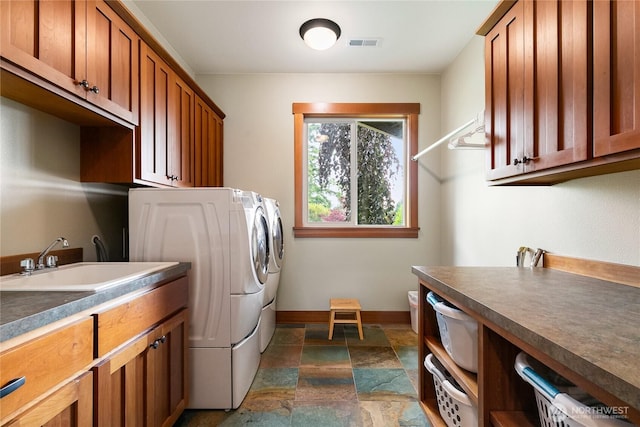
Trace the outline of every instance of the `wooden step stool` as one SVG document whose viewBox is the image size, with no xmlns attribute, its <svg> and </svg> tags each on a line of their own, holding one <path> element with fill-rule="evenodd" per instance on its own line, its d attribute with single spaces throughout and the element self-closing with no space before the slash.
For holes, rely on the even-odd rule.
<svg viewBox="0 0 640 427">
<path fill-rule="evenodd" d="M 330 303 L 329 336 L 328 335 L 329 340 L 332 340 L 335 323 L 348 324 L 357 324 L 360 340 L 363 340 L 363 334 L 360 310 L 362 310 L 358 299 L 349 299 L 331 298 Z M 336 318 L 336 314 L 343 314 L 345 313 L 355 315 L 355 318 Z"/>
</svg>

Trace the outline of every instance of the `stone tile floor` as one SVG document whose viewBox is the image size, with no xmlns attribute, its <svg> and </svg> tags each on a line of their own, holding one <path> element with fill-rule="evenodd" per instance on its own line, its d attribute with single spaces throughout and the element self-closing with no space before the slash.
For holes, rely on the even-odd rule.
<svg viewBox="0 0 640 427">
<path fill-rule="evenodd" d="M 175 427 L 216 426 L 297 426 L 312 427 L 351 426 L 355 427 L 430 426 L 418 402 L 418 365 L 417 336 L 409 325 L 364 325 L 364 340 L 360 341 L 355 325 L 336 325 L 333 340 L 328 340 L 328 324 L 308 324 L 304 325 L 278 325 L 272 340 L 262 356 L 260 368 L 244 401 L 237 410 L 187 410 L 176 423 Z"/>
</svg>

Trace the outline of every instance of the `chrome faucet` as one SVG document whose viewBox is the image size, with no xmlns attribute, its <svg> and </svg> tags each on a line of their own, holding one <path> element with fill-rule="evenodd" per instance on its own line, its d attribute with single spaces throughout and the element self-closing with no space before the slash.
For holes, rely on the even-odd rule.
<svg viewBox="0 0 640 427">
<path fill-rule="evenodd" d="M 57 256 L 50 256 L 46 258 L 46 266 L 45 263 L 45 258 L 50 250 L 60 242 L 62 242 L 62 246 L 65 248 L 69 247 L 69 244 L 66 238 L 62 237 L 58 237 L 46 248 L 39 254 L 37 263 L 35 267 L 37 269 L 42 269 L 46 267 L 56 267 L 57 260 Z"/>
</svg>

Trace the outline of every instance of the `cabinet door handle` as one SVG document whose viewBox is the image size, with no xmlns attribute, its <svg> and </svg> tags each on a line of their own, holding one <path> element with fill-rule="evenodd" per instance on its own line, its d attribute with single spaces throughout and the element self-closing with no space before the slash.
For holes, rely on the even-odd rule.
<svg viewBox="0 0 640 427">
<path fill-rule="evenodd" d="M 160 342 L 164 344 L 165 343 L 167 339 L 165 335 L 163 335 L 159 340 Z"/>
<path fill-rule="evenodd" d="M 0 398 L 2 398 L 10 394 L 15 391 L 23 385 L 24 385 L 26 381 L 26 377 L 22 375 L 22 377 L 14 379 L 9 382 L 1 388 L 0 389 Z"/>
<path fill-rule="evenodd" d="M 517 166 L 519 164 L 527 164 L 531 161 L 533 161 L 537 159 L 536 157 L 531 157 L 531 158 L 526 155 L 521 159 L 515 158 L 513 161 L 513 165 Z"/>
<path fill-rule="evenodd" d="M 84 90 L 88 90 L 89 86 L 89 84 L 87 80 L 83 80 L 79 82 L 77 82 L 77 86 L 78 85 L 82 87 L 86 89 Z"/>
<path fill-rule="evenodd" d="M 98 87 L 94 85 L 93 87 L 92 85 L 92 87 L 88 89 L 88 91 L 93 92 L 95 94 L 99 94 L 99 89 Z"/>
<path fill-rule="evenodd" d="M 156 349 L 159 347 L 160 343 L 160 342 L 157 338 L 150 346 L 151 348 Z"/>
</svg>

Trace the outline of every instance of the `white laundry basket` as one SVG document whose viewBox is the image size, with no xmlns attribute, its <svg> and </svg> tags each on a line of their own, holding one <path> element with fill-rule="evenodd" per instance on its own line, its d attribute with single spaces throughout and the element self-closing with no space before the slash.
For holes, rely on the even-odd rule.
<svg viewBox="0 0 640 427">
<path fill-rule="evenodd" d="M 478 325 L 476 321 L 467 314 L 448 303 L 432 292 L 427 295 L 427 300 L 432 306 L 435 311 L 440 334 L 441 341 L 445 349 L 454 362 L 464 369 L 476 373 L 478 369 Z"/>
<path fill-rule="evenodd" d="M 631 424 L 616 416 L 614 409 L 606 407 L 573 385 L 565 386 L 553 384 L 531 366 L 531 362 L 525 353 L 521 352 L 516 356 L 515 368 L 520 377 L 533 386 L 541 425 L 543 427 L 630 427 Z"/>
<path fill-rule="evenodd" d="M 411 325 L 414 332 L 418 334 L 418 299 L 419 299 L 418 295 L 418 291 L 408 291 L 408 298 L 410 307 Z"/>
<path fill-rule="evenodd" d="M 425 368 L 432 374 L 436 393 L 436 397 L 440 414 L 448 427 L 477 427 L 478 423 L 477 408 L 446 370 L 432 354 L 426 356 L 424 363 Z"/>
</svg>

